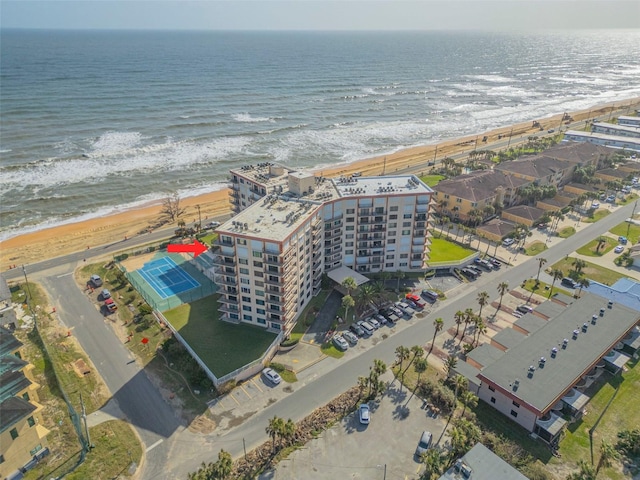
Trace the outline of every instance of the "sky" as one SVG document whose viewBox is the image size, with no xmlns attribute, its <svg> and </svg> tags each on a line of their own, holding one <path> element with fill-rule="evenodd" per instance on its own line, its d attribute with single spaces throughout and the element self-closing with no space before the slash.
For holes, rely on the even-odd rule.
<svg viewBox="0 0 640 480">
<path fill-rule="evenodd" d="M 611 28 L 640 29 L 640 0 L 332 0 L 199 0 L 119 0 L 0 0 L 0 28 L 79 29 L 145 29 L 168 30 L 472 30 L 600 29 Z"/>
</svg>

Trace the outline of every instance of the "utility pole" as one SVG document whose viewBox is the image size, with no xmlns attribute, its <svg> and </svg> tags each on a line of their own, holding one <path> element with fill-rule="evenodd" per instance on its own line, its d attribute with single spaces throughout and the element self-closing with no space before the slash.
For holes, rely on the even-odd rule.
<svg viewBox="0 0 640 480">
<path fill-rule="evenodd" d="M 510 132 L 509 137 L 507 148 L 508 149 L 510 145 L 512 135 L 513 131 L 513 127 L 512 127 Z"/>
<path fill-rule="evenodd" d="M 637 206 L 638 200 L 636 200 L 632 211 L 630 219 L 628 222 L 628 226 L 626 236 L 629 237 L 630 228 L 631 224 L 633 221 L 634 214 Z"/>
<path fill-rule="evenodd" d="M 197 203 L 196 208 L 198 212 L 198 220 L 199 218 L 198 230 L 199 232 L 202 228 L 201 210 L 201 208 L 199 204 L 198 205 Z"/>
<path fill-rule="evenodd" d="M 22 267 L 25 280 L 25 285 L 28 296 L 28 299 L 27 304 L 32 311 L 31 303 L 32 297 L 27 277 L 26 268 L 24 264 L 23 263 Z"/>
<path fill-rule="evenodd" d="M 80 393 L 80 400 L 82 412 L 82 418 L 84 423 L 87 440 L 87 445 L 86 449 L 88 453 L 92 448 L 89 430 L 87 420 L 86 411 L 82 396 L 82 393 Z"/>
<path fill-rule="evenodd" d="M 435 165 L 437 154 L 438 149 L 438 145 L 436 144 L 434 155 L 433 161 L 434 165 Z"/>
<path fill-rule="evenodd" d="M 386 170 L 386 161 L 387 159 L 385 155 L 383 165 L 383 170 L 382 174 L 384 177 Z"/>
</svg>

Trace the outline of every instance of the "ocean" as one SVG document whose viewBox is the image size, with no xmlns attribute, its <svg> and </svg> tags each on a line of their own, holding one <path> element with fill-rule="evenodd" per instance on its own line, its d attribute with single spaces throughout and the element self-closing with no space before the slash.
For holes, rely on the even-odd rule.
<svg viewBox="0 0 640 480">
<path fill-rule="evenodd" d="M 316 167 L 345 163 L 533 119 L 640 96 L 640 32 L 615 30 L 530 33 L 432 32 L 211 32 L 35 31 L 3 30 L 0 34 L 0 240 L 65 222 L 104 215 L 163 197 L 174 191 L 186 196 L 223 188 L 230 167 L 271 160 L 293 167 Z"/>
</svg>

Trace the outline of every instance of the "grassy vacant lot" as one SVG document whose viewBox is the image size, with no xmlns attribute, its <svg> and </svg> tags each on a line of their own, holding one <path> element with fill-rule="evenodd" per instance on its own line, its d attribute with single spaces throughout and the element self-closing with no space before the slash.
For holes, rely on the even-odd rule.
<svg viewBox="0 0 640 480">
<path fill-rule="evenodd" d="M 536 241 L 535 241 L 525 250 L 525 254 L 528 256 L 534 256 L 542 252 L 548 248 L 544 242 Z"/>
<path fill-rule="evenodd" d="M 587 217 L 582 220 L 586 223 L 594 223 L 610 214 L 610 211 L 606 209 L 598 209 L 593 215 L 592 217 Z"/>
<path fill-rule="evenodd" d="M 559 231 L 558 232 L 558 236 L 561 238 L 567 238 L 575 234 L 576 232 L 575 228 L 570 226 L 566 227 L 565 227 Z"/>
<path fill-rule="evenodd" d="M 619 391 L 601 420 L 594 434 L 594 459 L 597 464 L 599 456 L 599 449 L 603 439 L 614 445 L 617 441 L 617 433 L 622 430 L 638 428 L 640 424 L 640 410 L 637 406 L 637 396 L 640 389 L 640 363 L 636 360 L 626 365 L 630 368 L 620 376 L 613 376 L 608 373 L 603 374 L 598 380 L 586 393 L 592 397 L 586 408 L 588 414 L 580 421 L 569 427 L 563 440 L 560 444 L 560 451 L 563 463 L 575 464 L 580 460 L 590 461 L 590 447 L 588 431 L 595 423 L 614 394 L 615 390 L 619 385 Z M 612 468 L 603 468 L 598 478 L 616 479 L 630 478 L 619 471 L 618 466 L 615 462 Z"/>
<path fill-rule="evenodd" d="M 632 245 L 633 244 L 637 243 L 634 241 L 640 238 L 640 225 L 630 224 L 624 222 L 609 230 L 609 232 L 617 236 L 627 236 Z"/>
<path fill-rule="evenodd" d="M 587 256 L 595 257 L 599 257 L 607 253 L 617 246 L 618 244 L 617 240 L 607 236 L 603 236 L 595 239 L 591 241 L 576 251 L 579 254 Z M 605 243 L 601 245 L 600 249 L 597 252 L 596 249 L 598 246 L 601 237 Z"/>
<path fill-rule="evenodd" d="M 431 241 L 430 256 L 429 263 L 446 262 L 454 261 L 463 259 L 475 253 L 475 251 L 461 246 L 443 238 L 432 237 Z"/>
<path fill-rule="evenodd" d="M 218 305 L 218 294 L 200 299 L 190 304 L 185 304 L 164 313 L 166 318 L 214 374 L 218 377 L 225 375 L 261 357 L 268 347 L 275 339 L 275 334 L 267 332 L 263 329 L 244 324 L 235 325 L 219 320 Z"/>
<path fill-rule="evenodd" d="M 205 235 L 199 237 L 199 241 L 203 243 L 208 246 L 211 246 L 218 236 L 218 234 L 214 232 L 212 232 Z"/>
<path fill-rule="evenodd" d="M 586 278 L 608 285 L 611 285 L 624 276 L 624 275 L 612 270 L 610 270 L 590 262 L 586 262 L 586 267 L 582 271 Z M 568 257 L 559 261 L 550 267 L 552 270 L 556 268 L 562 271 L 565 276 L 568 276 L 570 270 L 574 269 L 573 263 L 576 259 L 572 257 Z"/>
<path fill-rule="evenodd" d="M 440 181 L 444 179 L 445 177 L 441 175 L 426 175 L 419 178 L 421 179 L 424 183 L 430 187 L 437 185 Z"/>
</svg>

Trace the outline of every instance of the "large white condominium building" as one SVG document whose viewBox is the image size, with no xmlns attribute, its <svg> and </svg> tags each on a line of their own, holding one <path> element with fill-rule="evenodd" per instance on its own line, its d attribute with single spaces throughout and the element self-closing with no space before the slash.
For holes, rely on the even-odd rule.
<svg viewBox="0 0 640 480">
<path fill-rule="evenodd" d="M 323 273 L 339 267 L 348 267 L 361 274 L 389 271 L 420 272 L 428 258 L 429 246 L 428 219 L 433 191 L 414 175 L 326 179 L 307 172 L 292 172 L 281 169 L 278 182 L 268 175 L 253 182 L 250 171 L 258 171 L 256 167 L 232 171 L 231 191 L 257 194 L 252 203 L 216 230 L 219 236 L 214 249 L 214 280 L 220 288 L 221 319 L 236 323 L 245 322 L 276 331 L 289 331 L 310 299 L 319 292 Z"/>
</svg>

